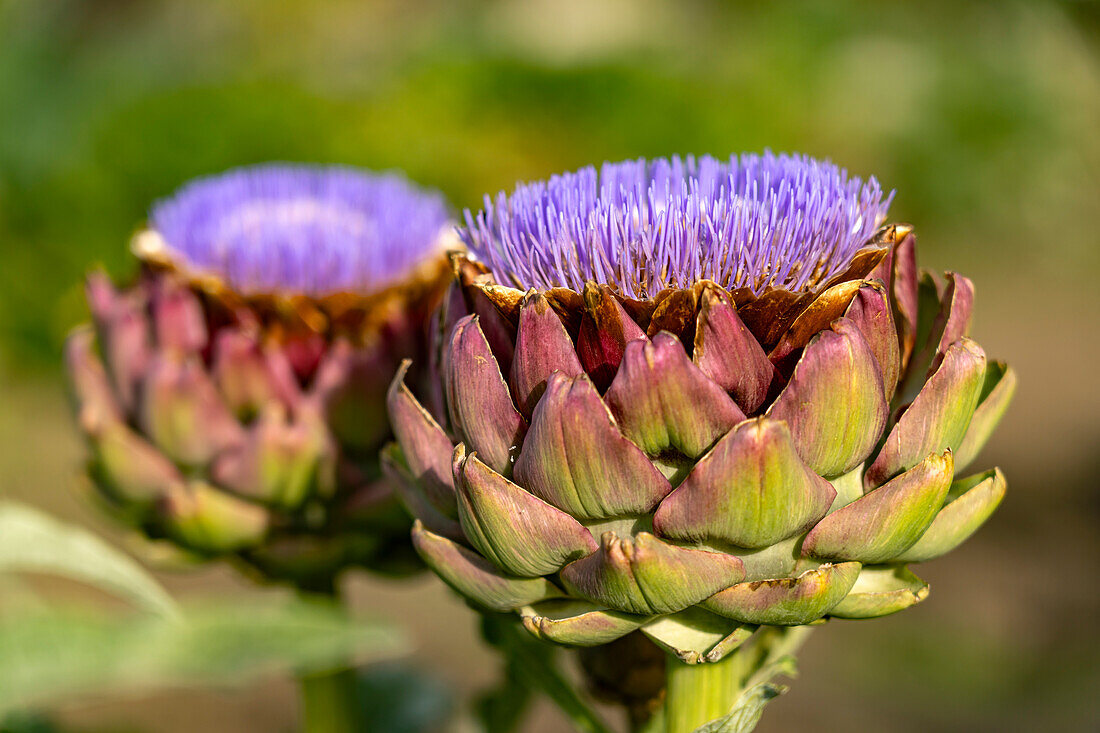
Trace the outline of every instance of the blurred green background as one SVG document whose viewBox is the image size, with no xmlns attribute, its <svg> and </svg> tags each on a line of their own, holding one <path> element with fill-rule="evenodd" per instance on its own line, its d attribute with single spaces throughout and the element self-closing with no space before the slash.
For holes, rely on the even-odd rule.
<svg viewBox="0 0 1100 733">
<path fill-rule="evenodd" d="M 66 330 L 85 317 L 80 276 L 94 262 L 122 275 L 132 268 L 125 245 L 152 201 L 194 176 L 267 159 L 317 161 L 403 169 L 414 179 L 441 188 L 457 207 L 477 206 L 483 194 L 581 165 L 638 156 L 771 149 L 824 156 L 898 191 L 891 217 L 916 224 L 924 265 L 960 270 L 975 279 L 979 297 L 974 334 L 992 356 L 1009 360 L 1021 374 L 1017 400 L 980 463 L 1001 465 L 1009 477 L 1009 498 L 987 528 L 951 558 L 922 568 L 934 591 L 927 603 L 888 620 L 829 624 L 802 654 L 803 677 L 770 710 L 759 730 L 987 731 L 1100 729 L 1096 566 L 1100 512 L 1100 390 L 1097 386 L 1100 248 L 1100 7 L 1087 2 L 868 2 L 712 3 L 699 0 L 389 0 L 384 2 L 279 0 L 0 0 L 0 491 L 115 536 L 79 493 L 80 447 L 70 428 L 58 363 Z M 289 681 L 212 692 L 191 690 L 73 701 L 57 711 L 77 730 L 232 731 L 288 730 L 297 704 Z M 460 604 L 428 578 L 399 584 L 355 576 L 348 585 L 357 604 L 408 623 L 422 645 L 416 657 L 465 693 L 496 675 L 492 658 L 477 648 L 473 620 Z M 163 575 L 176 593 L 279 594 L 247 588 L 225 568 Z M 564 723 L 544 706 L 536 729 L 561 730 Z"/>
</svg>

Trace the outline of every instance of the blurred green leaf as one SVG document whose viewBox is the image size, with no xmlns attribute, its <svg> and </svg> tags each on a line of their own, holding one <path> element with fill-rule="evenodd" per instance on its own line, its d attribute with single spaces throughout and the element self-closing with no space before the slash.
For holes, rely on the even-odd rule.
<svg viewBox="0 0 1100 733">
<path fill-rule="evenodd" d="M 156 580 L 132 559 L 81 527 L 63 523 L 35 509 L 12 502 L 0 502 L 0 573 L 23 572 L 45 573 L 81 581 L 127 600 L 144 609 L 165 617 L 178 616 L 176 604 Z"/>
<path fill-rule="evenodd" d="M 530 688 L 520 682 L 509 665 L 503 678 L 498 686 L 479 695 L 474 703 L 475 713 L 486 733 L 510 733 L 517 729 L 531 702 L 532 696 Z"/>
<path fill-rule="evenodd" d="M 556 663 L 556 649 L 535 639 L 523 629 L 516 618 L 494 614 L 483 617 L 482 632 L 486 641 L 500 650 L 505 659 L 508 677 L 526 688 L 539 691 L 548 697 L 569 720 L 577 730 L 586 733 L 612 733 L 610 729 L 591 705 L 564 675 Z M 520 720 L 509 715 L 522 716 L 523 709 L 511 710 L 501 704 L 498 696 L 495 709 L 483 699 L 481 712 L 486 726 L 506 724 L 514 727 Z M 510 683 L 506 683 L 503 692 L 514 689 Z M 510 730 L 508 726 L 489 730 Z"/>
<path fill-rule="evenodd" d="M 356 680 L 356 694 L 360 707 L 361 719 L 370 721 L 372 730 L 378 730 L 390 733 L 423 733 L 441 730 L 453 711 L 455 702 L 452 692 L 439 680 L 411 667 L 394 664 L 382 664 L 358 669 Z"/>
<path fill-rule="evenodd" d="M 533 689 L 525 683 L 516 667 L 517 661 L 512 655 L 505 655 L 503 668 L 500 680 L 494 687 L 483 692 L 474 700 L 473 711 L 485 733 L 511 733 L 519 728 L 533 698 Z M 480 619 L 481 635 L 486 643 L 506 652 L 509 635 L 509 619 L 495 614 L 483 614 Z M 554 649 L 547 645 L 542 645 L 540 653 L 544 663 L 551 663 Z"/>
<path fill-rule="evenodd" d="M 25 611 L 0 614 L 0 712 L 68 699 L 77 694 L 121 694 L 174 686 L 240 684 L 260 676 L 281 672 L 325 670 L 348 662 L 394 656 L 405 651 L 406 641 L 397 631 L 382 625 L 356 622 L 334 607 L 296 600 L 277 605 L 268 601 L 206 606 L 190 610 L 179 620 L 149 615 L 108 613 L 102 610 L 68 608 L 63 611 Z"/>
<path fill-rule="evenodd" d="M 0 719 L 0 733 L 63 733 L 63 729 L 58 726 L 48 717 L 41 712 L 33 711 L 18 711 Z"/>
</svg>

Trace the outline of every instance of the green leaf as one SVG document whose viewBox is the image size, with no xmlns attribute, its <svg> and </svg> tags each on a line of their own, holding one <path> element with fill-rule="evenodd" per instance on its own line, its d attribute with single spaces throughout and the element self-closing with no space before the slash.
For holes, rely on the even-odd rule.
<svg viewBox="0 0 1100 733">
<path fill-rule="evenodd" d="M 578 693 L 574 686 L 562 673 L 555 663 L 556 649 L 533 637 L 524 629 L 517 618 L 503 615 L 485 617 L 483 630 L 487 642 L 500 649 L 506 660 L 510 676 L 515 676 L 522 685 L 545 694 L 573 724 L 575 729 L 583 733 L 612 733 L 611 729 Z M 512 720 L 512 725 L 519 720 Z"/>
<path fill-rule="evenodd" d="M 444 683 L 412 667 L 387 664 L 370 666 L 356 671 L 356 696 L 362 720 L 370 721 L 370 729 L 397 733 L 422 733 L 443 729 L 455 706 L 454 694 Z"/>
<path fill-rule="evenodd" d="M 0 733 L 65 733 L 62 729 L 43 713 L 35 711 L 20 711 L 7 716 L 0 720 Z"/>
<path fill-rule="evenodd" d="M 474 704 L 475 713 L 486 733 L 511 733 L 517 730 L 531 702 L 532 692 L 530 688 L 520 682 L 517 674 L 509 664 L 498 686 L 479 695 Z"/>
<path fill-rule="evenodd" d="M 739 698 L 731 712 L 721 718 L 705 724 L 696 729 L 694 733 L 747 733 L 754 730 L 762 715 L 765 705 L 771 700 L 785 692 L 787 687 L 770 683 L 761 683 L 746 690 Z"/>
<path fill-rule="evenodd" d="M 746 690 L 771 681 L 774 678 L 781 675 L 790 678 L 794 678 L 798 676 L 797 660 L 792 654 L 786 654 L 770 662 L 766 663 L 752 675 L 748 679 L 745 684 Z"/>
<path fill-rule="evenodd" d="M 12 502 L 0 502 L 0 573 L 23 572 L 47 573 L 81 581 L 125 599 L 139 607 L 164 617 L 176 617 L 180 613 L 175 603 L 156 580 L 132 559 L 81 527 L 63 523 L 33 508 Z"/>
<path fill-rule="evenodd" d="M 301 601 L 279 604 L 266 600 L 209 606 L 190 611 L 180 618 L 68 608 L 63 611 L 23 611 L 0 615 L 0 714 L 7 710 L 69 699 L 74 695 L 131 692 L 185 685 L 238 684 L 259 676 L 280 672 L 325 670 L 354 661 L 402 653 L 406 642 L 396 631 L 380 625 L 356 623 L 337 609 Z"/>
<path fill-rule="evenodd" d="M 515 670 L 516 662 L 511 656 L 505 654 L 510 636 L 512 620 L 509 615 L 484 613 L 480 618 L 481 635 L 485 643 L 499 650 L 505 662 L 499 683 L 494 687 L 479 694 L 472 705 L 478 721 L 486 733 L 513 733 L 518 730 L 534 696 L 534 691 L 521 678 L 519 670 Z M 549 644 L 543 644 L 539 652 L 544 658 L 544 663 L 549 663 L 555 648 Z"/>
</svg>

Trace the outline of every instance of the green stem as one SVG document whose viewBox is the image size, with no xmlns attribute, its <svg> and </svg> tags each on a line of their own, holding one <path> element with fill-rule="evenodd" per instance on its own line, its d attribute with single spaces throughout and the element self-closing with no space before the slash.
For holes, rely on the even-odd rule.
<svg viewBox="0 0 1100 733">
<path fill-rule="evenodd" d="M 723 716 L 732 708 L 740 694 L 743 671 L 742 657 L 736 652 L 716 663 L 686 664 L 670 653 L 667 662 L 667 682 L 665 720 L 666 733 L 689 733 L 705 723 Z"/>
<path fill-rule="evenodd" d="M 313 671 L 299 675 L 299 683 L 302 707 L 302 733 L 356 733 L 363 729 L 357 693 L 357 675 L 353 668 L 344 666 L 322 671 Z M 308 602 L 340 607 L 341 601 L 339 590 L 333 578 L 323 578 L 308 587 L 299 587 L 299 596 Z"/>
<path fill-rule="evenodd" d="M 730 714 L 738 706 L 744 692 L 753 687 L 768 682 L 776 675 L 793 670 L 793 655 L 812 629 L 808 627 L 764 627 L 754 638 L 719 662 L 690 665 L 670 654 L 667 659 L 666 674 L 667 683 L 664 715 L 665 733 L 691 733 L 701 726 Z"/>
<path fill-rule="evenodd" d="M 355 733 L 361 730 L 356 697 L 356 675 L 354 669 L 342 669 L 320 673 L 303 675 L 299 678 L 303 711 L 303 733 Z"/>
</svg>

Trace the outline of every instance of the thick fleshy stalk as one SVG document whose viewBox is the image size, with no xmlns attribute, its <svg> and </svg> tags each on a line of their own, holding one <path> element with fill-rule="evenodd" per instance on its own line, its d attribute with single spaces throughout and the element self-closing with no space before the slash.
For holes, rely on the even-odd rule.
<svg viewBox="0 0 1100 733">
<path fill-rule="evenodd" d="M 750 731 L 761 716 L 764 701 L 783 692 L 783 688 L 771 682 L 775 675 L 793 672 L 795 654 L 812 630 L 808 627 L 775 627 L 764 632 L 751 644 L 746 645 L 716 664 L 702 665 L 685 664 L 673 655 L 669 655 L 666 666 L 667 682 L 663 715 L 664 733 L 690 733 L 707 724 L 721 721 L 727 726 L 718 730 Z"/>
<path fill-rule="evenodd" d="M 690 733 L 705 723 L 721 718 L 732 709 L 742 690 L 740 675 L 742 665 L 738 655 L 734 654 L 715 664 L 707 665 L 692 665 L 684 664 L 671 655 L 668 661 L 665 710 L 665 729 L 667 733 Z"/>
<path fill-rule="evenodd" d="M 356 671 L 350 666 L 340 666 L 325 670 L 305 672 L 298 676 L 300 696 L 302 728 L 303 733 L 360 733 L 370 722 L 363 719 L 357 691 Z M 323 584 L 301 592 L 301 596 L 306 602 L 329 606 L 343 607 L 337 587 L 329 583 Z"/>
<path fill-rule="evenodd" d="M 342 669 L 337 671 L 301 675 L 299 679 L 301 694 L 302 716 L 302 733 L 358 733 L 364 729 L 364 722 L 359 714 L 356 692 L 356 677 L 353 669 Z"/>
</svg>

